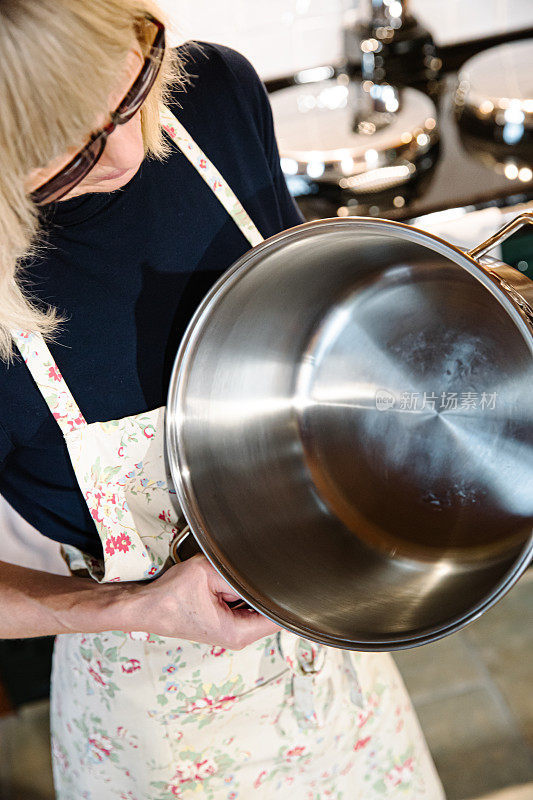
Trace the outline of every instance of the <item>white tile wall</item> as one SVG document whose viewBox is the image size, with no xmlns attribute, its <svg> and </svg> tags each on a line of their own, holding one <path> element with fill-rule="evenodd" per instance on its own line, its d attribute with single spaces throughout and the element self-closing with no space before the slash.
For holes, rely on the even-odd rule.
<svg viewBox="0 0 533 800">
<path fill-rule="evenodd" d="M 239 50 L 250 59 L 263 78 L 271 78 L 291 74 L 304 67 L 339 59 L 341 51 L 341 25 L 344 11 L 352 5 L 352 0 L 270 0 L 266 3 L 261 0 L 159 0 L 162 5 L 175 23 L 174 40 L 196 38 L 224 43 Z"/>
<path fill-rule="evenodd" d="M 342 52 L 342 23 L 347 11 L 358 6 L 358 0 L 270 0 L 266 3 L 262 0 L 159 0 L 174 22 L 173 42 L 195 37 L 224 43 L 241 51 L 250 59 L 264 79 L 273 78 L 293 73 L 299 69 L 339 60 Z M 486 35 L 533 26 L 533 0 L 411 0 L 412 9 L 432 32 L 437 42 L 443 44 L 480 38 Z M 359 13 L 367 9 L 368 0 L 359 0 Z"/>
<path fill-rule="evenodd" d="M 533 0 L 411 0 L 412 9 L 432 32 L 437 43 L 443 45 L 461 41 L 467 41 L 509 31 L 518 30 L 533 26 Z"/>
</svg>

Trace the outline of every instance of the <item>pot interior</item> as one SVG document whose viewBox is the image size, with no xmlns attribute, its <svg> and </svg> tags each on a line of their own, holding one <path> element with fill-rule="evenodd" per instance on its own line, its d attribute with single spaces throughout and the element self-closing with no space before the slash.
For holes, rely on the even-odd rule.
<svg viewBox="0 0 533 800">
<path fill-rule="evenodd" d="M 502 291 L 455 250 L 402 226 L 347 220 L 307 225 L 280 236 L 243 258 L 210 295 L 179 355 L 169 399 L 170 428 L 169 447 L 174 480 L 191 526 L 208 557 L 244 598 L 284 626 L 319 642 L 357 649 L 385 649 L 417 643 L 458 628 L 496 599 L 524 567 L 533 528 L 533 411 L 529 393 L 533 377 L 532 336 L 518 320 Z"/>
</svg>

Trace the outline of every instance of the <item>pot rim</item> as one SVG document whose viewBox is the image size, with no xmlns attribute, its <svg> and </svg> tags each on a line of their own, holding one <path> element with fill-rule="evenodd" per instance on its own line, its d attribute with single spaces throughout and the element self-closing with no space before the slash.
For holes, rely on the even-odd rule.
<svg viewBox="0 0 533 800">
<path fill-rule="evenodd" d="M 371 228 L 392 237 L 395 233 L 401 239 L 418 243 L 445 256 L 464 268 L 489 290 L 511 317 L 521 332 L 533 355 L 533 330 L 519 304 L 503 288 L 496 275 L 492 275 L 482 263 L 463 250 L 438 236 L 402 222 L 370 217 L 324 218 L 304 223 L 276 234 L 248 250 L 223 273 L 207 293 L 187 326 L 175 358 L 169 385 L 165 418 L 165 438 L 171 475 L 180 505 L 191 531 L 204 554 L 217 571 L 250 606 L 291 632 L 316 642 L 343 649 L 374 652 L 399 650 L 419 646 L 444 637 L 459 630 L 479 617 L 507 593 L 528 567 L 533 555 L 533 531 L 511 566 L 488 594 L 466 612 L 452 618 L 446 622 L 407 636 L 382 636 L 375 639 L 365 637 L 356 642 L 325 634 L 318 635 L 301 623 L 292 624 L 251 596 L 245 583 L 222 558 L 217 556 L 217 547 L 212 544 L 209 534 L 204 528 L 181 445 L 181 426 L 185 378 L 192 352 L 216 303 L 236 283 L 253 268 L 265 251 L 277 250 L 288 241 L 308 238 L 316 233 L 332 231 L 336 227 Z"/>
</svg>

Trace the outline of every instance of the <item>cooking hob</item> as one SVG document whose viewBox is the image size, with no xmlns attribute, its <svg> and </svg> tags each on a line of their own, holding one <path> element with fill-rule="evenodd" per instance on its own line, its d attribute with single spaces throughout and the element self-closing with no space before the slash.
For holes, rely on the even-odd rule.
<svg viewBox="0 0 533 800">
<path fill-rule="evenodd" d="M 528 166 L 506 168 L 500 158 L 479 158 L 476 141 L 465 135 L 458 122 L 455 105 L 455 100 L 458 83 L 458 71 L 475 49 L 482 50 L 482 43 L 441 55 L 445 66 L 453 63 L 454 69 L 445 73 L 432 97 L 437 110 L 439 140 L 418 160 L 416 176 L 406 184 L 371 193 L 357 194 L 336 184 L 310 180 L 299 175 L 286 175 L 289 188 L 307 220 L 348 215 L 375 216 L 400 220 L 407 220 L 452 208 L 462 207 L 476 209 L 497 205 L 512 205 L 533 199 L 533 146 Z M 266 87 L 272 92 L 286 88 L 290 81 L 272 83 Z M 487 40 L 484 44 L 487 49 L 494 43 Z M 526 32 L 517 38 L 525 38 Z"/>
</svg>

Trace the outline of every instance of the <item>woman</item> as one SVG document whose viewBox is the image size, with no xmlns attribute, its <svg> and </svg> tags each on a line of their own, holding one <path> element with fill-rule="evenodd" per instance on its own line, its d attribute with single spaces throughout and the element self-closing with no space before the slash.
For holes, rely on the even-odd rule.
<svg viewBox="0 0 533 800">
<path fill-rule="evenodd" d="M 56 576 L 0 563 L 1 637 L 57 634 L 52 681 L 52 744 L 57 798 L 148 800 L 172 798 L 289 798 L 440 798 L 443 794 L 405 691 L 388 655 L 353 654 L 314 645 L 283 630 L 258 613 L 228 606 L 237 596 L 202 555 L 173 564 L 173 543 L 184 524 L 165 469 L 162 422 L 170 369 L 181 336 L 202 295 L 225 268 L 261 239 L 302 221 L 281 175 L 270 109 L 262 84 L 246 60 L 227 48 L 207 44 L 166 51 L 159 10 L 148 0 L 6 0 L 0 6 L 0 83 L 4 110 L 0 120 L 1 288 L 0 345 L 3 362 L 0 386 L 1 491 L 14 508 L 43 533 L 61 543 L 72 577 Z"/>
</svg>

